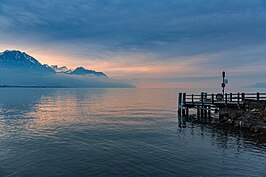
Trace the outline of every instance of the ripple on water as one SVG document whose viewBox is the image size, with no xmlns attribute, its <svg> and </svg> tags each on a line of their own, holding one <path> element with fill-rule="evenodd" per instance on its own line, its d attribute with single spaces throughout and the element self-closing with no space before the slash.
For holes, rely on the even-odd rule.
<svg viewBox="0 0 266 177">
<path fill-rule="evenodd" d="M 186 128 L 178 127 L 176 112 L 176 90 L 154 89 L 2 89 L 0 95 L 0 176 L 50 176 L 265 176 L 266 145 L 245 137 L 240 134 L 236 134 L 205 125 L 187 123 Z"/>
</svg>

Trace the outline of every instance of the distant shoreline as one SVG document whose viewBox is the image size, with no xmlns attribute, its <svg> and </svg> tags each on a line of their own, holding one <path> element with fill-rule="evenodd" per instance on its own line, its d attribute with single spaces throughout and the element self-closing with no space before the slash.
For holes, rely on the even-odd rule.
<svg viewBox="0 0 266 177">
<path fill-rule="evenodd" d="M 66 88 L 68 87 L 60 86 L 11 86 L 1 85 L 0 88 Z"/>
<path fill-rule="evenodd" d="M 137 88 L 135 87 L 74 87 L 58 86 L 14 86 L 4 85 L 0 85 L 0 89 L 3 88 Z"/>
</svg>

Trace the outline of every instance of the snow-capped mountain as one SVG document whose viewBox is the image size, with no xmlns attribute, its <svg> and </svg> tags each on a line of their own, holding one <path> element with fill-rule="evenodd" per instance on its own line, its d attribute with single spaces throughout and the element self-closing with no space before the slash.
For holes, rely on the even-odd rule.
<svg viewBox="0 0 266 177">
<path fill-rule="evenodd" d="M 107 75 L 102 72 L 97 72 L 93 70 L 89 70 L 84 68 L 85 67 L 78 67 L 74 70 L 69 69 L 65 66 L 60 67 L 56 65 L 51 65 L 50 68 L 51 68 L 57 73 L 62 73 L 74 75 L 86 75 L 93 76 L 108 77 Z"/>
<path fill-rule="evenodd" d="M 70 73 L 72 70 L 69 69 L 65 66 L 60 67 L 56 65 L 51 65 L 50 68 L 51 68 L 57 73 Z"/>
<path fill-rule="evenodd" d="M 79 67 L 77 68 L 73 71 L 68 74 L 77 75 L 91 75 L 104 77 L 108 77 L 107 75 L 102 72 L 97 72 L 93 70 L 88 70 L 83 67 Z"/>
<path fill-rule="evenodd" d="M 24 52 L 16 51 L 18 50 L 8 51 L 9 50 L 0 53 L 0 87 L 12 86 L 33 87 L 67 87 L 72 88 L 72 87 L 105 88 L 130 88 L 135 87 L 128 83 L 121 81 L 115 80 L 110 78 L 102 72 L 97 72 L 92 70 L 88 70 L 82 67 L 79 67 L 72 71 L 65 67 L 51 66 L 51 67 L 46 64 L 42 64 L 37 60 Z"/>
<path fill-rule="evenodd" d="M 0 70 L 9 70 L 13 72 L 19 71 L 22 72 L 31 72 L 50 73 L 54 73 L 54 71 L 47 65 L 42 65 L 39 61 L 25 53 L 26 52 L 21 52 L 16 50 L 12 50 L 12 51 L 7 50 L 1 53 L 0 54 Z"/>
<path fill-rule="evenodd" d="M 49 66 L 46 64 L 42 64 L 37 60 L 24 52 L 23 52 L 16 50 L 7 50 L 1 53 L 0 54 L 0 69 L 1 71 L 22 72 L 32 73 L 31 72 L 37 73 L 35 72 L 42 73 L 62 73 L 74 75 L 82 75 L 95 76 L 108 77 L 102 72 L 97 72 L 93 70 L 88 70 L 82 67 L 79 67 L 72 71 L 65 66 L 61 67 L 54 65 Z"/>
</svg>

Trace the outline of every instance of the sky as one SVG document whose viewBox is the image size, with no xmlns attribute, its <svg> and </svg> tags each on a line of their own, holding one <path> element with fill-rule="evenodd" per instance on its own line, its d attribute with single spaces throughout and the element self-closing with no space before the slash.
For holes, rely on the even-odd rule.
<svg viewBox="0 0 266 177">
<path fill-rule="evenodd" d="M 226 70 L 229 81 L 228 87 L 235 88 L 249 87 L 256 84 L 263 85 L 266 81 L 266 0 L 126 0 L 23 0 L 0 0 L 0 51 L 16 49 L 23 51 L 34 57 L 44 64 L 72 67 L 83 66 L 87 68 L 105 72 L 110 78 L 126 80 L 141 88 L 219 88 L 221 80 L 221 71 Z"/>
</svg>

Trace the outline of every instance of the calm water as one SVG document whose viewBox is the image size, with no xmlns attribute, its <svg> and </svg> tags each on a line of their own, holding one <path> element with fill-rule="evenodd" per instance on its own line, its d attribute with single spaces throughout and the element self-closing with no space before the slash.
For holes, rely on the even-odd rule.
<svg viewBox="0 0 266 177">
<path fill-rule="evenodd" d="M 177 121 L 176 108 L 176 98 L 177 90 L 165 89 L 0 89 L 0 176 L 124 176 L 160 176 L 251 176 L 266 177 L 266 145 L 244 138 L 240 135 L 227 133 L 204 125 L 195 125 L 187 123 L 187 128 L 179 128 Z"/>
</svg>

